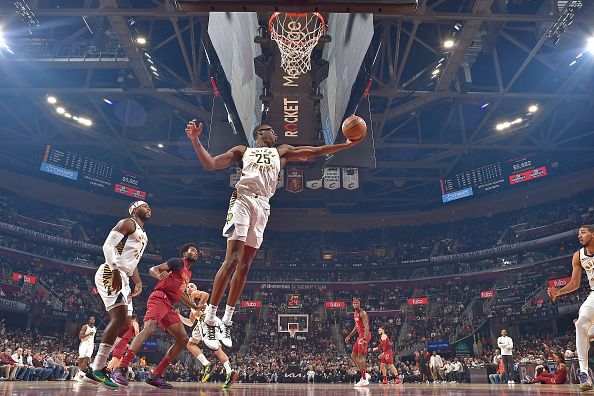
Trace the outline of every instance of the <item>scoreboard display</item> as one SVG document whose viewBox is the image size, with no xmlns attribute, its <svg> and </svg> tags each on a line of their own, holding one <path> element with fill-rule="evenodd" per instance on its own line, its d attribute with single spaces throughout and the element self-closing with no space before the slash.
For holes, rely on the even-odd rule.
<svg viewBox="0 0 594 396">
<path fill-rule="evenodd" d="M 449 179 L 440 179 L 441 194 L 443 203 L 449 202 L 467 197 L 484 195 L 486 193 L 497 191 L 512 186 L 532 180 L 544 177 L 548 175 L 548 168 L 544 161 L 532 153 L 524 155 L 504 161 L 491 164 L 480 167 L 467 171 L 458 173 Z"/>
<path fill-rule="evenodd" d="M 300 295 L 298 294 L 291 294 L 287 295 L 287 307 L 290 309 L 300 309 L 301 307 Z"/>
<path fill-rule="evenodd" d="M 113 165 L 108 164 L 79 153 L 64 150 L 47 145 L 40 168 L 40 170 L 54 175 L 69 179 L 82 184 L 95 190 L 111 191 L 138 199 L 146 199 L 146 192 L 141 189 L 142 177 L 126 170 L 115 170 Z"/>
</svg>

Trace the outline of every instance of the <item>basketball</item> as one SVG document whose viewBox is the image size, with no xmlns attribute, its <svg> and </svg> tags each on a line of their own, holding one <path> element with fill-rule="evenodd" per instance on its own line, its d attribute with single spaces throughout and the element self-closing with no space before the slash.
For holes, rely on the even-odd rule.
<svg viewBox="0 0 594 396">
<path fill-rule="evenodd" d="M 344 120 L 342 124 L 342 131 L 345 137 L 351 141 L 357 141 L 363 138 L 366 134 L 367 127 L 366 126 L 366 122 L 360 117 L 355 115 L 351 115 Z"/>
</svg>

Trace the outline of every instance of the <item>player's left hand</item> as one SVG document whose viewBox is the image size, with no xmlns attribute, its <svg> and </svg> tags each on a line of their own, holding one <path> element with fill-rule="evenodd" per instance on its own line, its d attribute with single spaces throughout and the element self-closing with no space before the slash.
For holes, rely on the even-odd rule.
<svg viewBox="0 0 594 396">
<path fill-rule="evenodd" d="M 141 294 L 142 290 L 142 283 L 138 282 L 140 283 L 136 283 L 134 289 L 130 295 L 130 299 L 131 298 L 135 297 Z"/>
<path fill-rule="evenodd" d="M 549 296 L 551 298 L 554 303 L 556 300 L 560 295 L 560 291 L 558 288 L 554 287 L 550 287 L 547 292 Z"/>
</svg>

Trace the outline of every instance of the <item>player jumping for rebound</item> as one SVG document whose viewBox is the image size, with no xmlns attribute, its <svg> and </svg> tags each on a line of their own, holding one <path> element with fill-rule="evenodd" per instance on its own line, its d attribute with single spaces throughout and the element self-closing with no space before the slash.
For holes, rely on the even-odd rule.
<svg viewBox="0 0 594 396">
<path fill-rule="evenodd" d="M 115 346 L 112 352 L 112 358 L 108 365 L 108 370 L 113 370 L 117 368 L 122 358 L 127 350 L 128 345 L 133 338 L 138 335 L 140 331 L 138 322 L 137 321 L 137 315 L 133 314 L 131 317 L 130 327 Z"/>
<path fill-rule="evenodd" d="M 564 287 L 560 289 L 552 287 L 547 290 L 549 295 L 554 302 L 559 296 L 573 292 L 578 289 L 581 283 L 582 269 L 585 271 L 590 287 L 591 292 L 579 309 L 578 318 L 575 322 L 576 334 L 576 346 L 579 363 L 579 390 L 584 391 L 593 389 L 592 379 L 589 374 L 588 365 L 588 354 L 590 345 L 589 338 L 589 332 L 590 328 L 594 323 L 594 225 L 583 225 L 578 230 L 578 238 L 581 248 L 573 254 L 572 263 L 572 272 L 571 279 Z"/>
<path fill-rule="evenodd" d="M 128 329 L 130 325 L 130 318 L 133 312 L 132 299 L 142 292 L 142 284 L 137 266 L 143 254 L 149 239 L 143 228 L 146 221 L 150 219 L 152 213 L 148 204 L 143 201 L 136 201 L 129 205 L 128 212 L 130 217 L 119 221 L 109 234 L 103 245 L 103 251 L 105 258 L 105 263 L 100 266 L 95 275 L 95 284 L 111 320 L 103 332 L 99 347 L 92 365 L 92 371 L 86 373 L 86 378 L 93 383 L 101 383 L 112 388 L 117 388 L 118 384 L 112 381 L 106 365 L 108 357 L 117 341 Z M 129 276 L 134 282 L 134 291 L 130 289 Z"/>
<path fill-rule="evenodd" d="M 356 333 L 358 333 L 358 337 L 353 347 L 351 358 L 361 373 L 361 378 L 354 386 L 356 387 L 367 386 L 371 377 L 366 371 L 366 357 L 368 345 L 371 337 L 368 314 L 360 307 L 361 301 L 356 297 L 352 302 L 354 313 L 355 326 L 349 335 L 345 339 L 345 343 L 348 343 L 351 337 Z"/>
<path fill-rule="evenodd" d="M 187 126 L 185 131 L 192 143 L 196 154 L 203 167 L 210 171 L 227 168 L 234 164 L 242 163 L 241 177 L 231 198 L 223 234 L 227 239 L 227 248 L 225 258 L 215 277 L 209 304 L 206 310 L 204 323 L 205 345 L 214 351 L 220 347 L 219 341 L 228 348 L 232 346 L 231 334 L 232 316 L 238 300 L 243 290 L 251 263 L 262 242 L 264 232 L 270 212 L 269 200 L 275 193 L 278 177 L 282 167 L 289 161 L 302 160 L 319 156 L 333 154 L 351 147 L 362 140 L 332 145 L 295 147 L 284 144 L 276 148 L 277 136 L 272 127 L 263 124 L 255 128 L 253 132 L 256 147 L 236 146 L 222 154 L 212 157 L 202 145 L 199 138 L 203 128 L 192 120 Z M 230 287 L 225 312 L 220 326 L 217 327 L 216 311 L 231 277 Z M 216 334 L 219 327 L 220 334 Z"/>
<path fill-rule="evenodd" d="M 402 382 L 398 374 L 398 372 L 394 364 L 393 355 L 392 344 L 389 337 L 385 332 L 383 327 L 379 327 L 378 332 L 380 336 L 380 346 L 372 348 L 374 352 L 381 348 L 382 352 L 380 356 L 380 368 L 383 375 L 383 379 L 382 384 L 388 384 L 387 375 L 387 369 L 388 367 L 395 377 L 395 384 L 401 384 Z"/>
<path fill-rule="evenodd" d="M 203 370 L 201 378 L 201 382 L 207 382 L 211 373 L 212 365 L 204 355 L 198 345 L 202 341 L 201 324 L 203 314 L 202 311 L 191 310 L 189 318 L 186 318 L 179 314 L 181 320 L 186 326 L 191 327 L 196 323 L 191 336 L 187 344 L 187 348 L 199 361 L 203 365 Z M 238 375 L 230 366 L 229 358 L 221 348 L 213 352 L 223 365 L 226 373 L 226 380 L 223 384 L 222 388 L 229 389 L 237 379 Z M 207 292 L 199 291 L 194 283 L 189 283 L 187 289 L 187 293 L 192 301 L 199 300 L 197 306 L 204 306 L 209 296 Z"/>
<path fill-rule="evenodd" d="M 189 242 L 180 249 L 181 258 L 171 259 L 164 263 L 150 268 L 149 274 L 158 280 L 157 284 L 147 300 L 147 309 L 144 319 L 143 330 L 135 337 L 121 361 L 119 367 L 112 374 L 112 380 L 121 385 L 127 386 L 128 382 L 125 376 L 129 365 L 143 345 L 155 331 L 157 324 L 176 338 L 175 342 L 168 350 L 165 356 L 145 381 L 150 385 L 164 389 L 172 389 L 172 385 L 166 382 L 163 375 L 166 368 L 175 360 L 185 347 L 188 341 L 188 337 L 184 327 L 178 315 L 172 307 L 181 300 L 189 307 L 193 309 L 200 309 L 185 293 L 188 284 L 192 276 L 191 267 L 198 259 L 199 255 L 197 246 Z"/>
</svg>

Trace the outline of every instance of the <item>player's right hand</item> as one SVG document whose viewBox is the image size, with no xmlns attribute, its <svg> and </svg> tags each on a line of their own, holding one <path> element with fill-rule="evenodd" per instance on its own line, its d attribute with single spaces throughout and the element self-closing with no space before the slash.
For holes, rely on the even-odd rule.
<svg viewBox="0 0 594 396">
<path fill-rule="evenodd" d="M 346 344 L 348 344 L 350 340 L 350 337 L 345 337 L 344 341 L 345 341 Z"/>
<path fill-rule="evenodd" d="M 554 302 L 560 295 L 560 291 L 558 288 L 554 287 L 550 287 L 547 291 L 547 292 L 549 296 L 552 300 Z"/>
<path fill-rule="evenodd" d="M 196 140 L 200 135 L 202 133 L 203 127 L 202 123 L 199 123 L 198 127 L 197 125 L 196 127 L 196 120 L 191 120 L 188 124 L 185 130 L 186 134 L 190 140 Z"/>
<path fill-rule="evenodd" d="M 111 284 L 113 291 L 118 292 L 122 289 L 122 282 L 121 275 L 118 269 L 114 269 L 112 272 L 112 277 Z"/>
<path fill-rule="evenodd" d="M 171 273 L 171 271 L 164 271 L 159 273 L 159 280 L 161 280 L 167 278 Z"/>
</svg>

